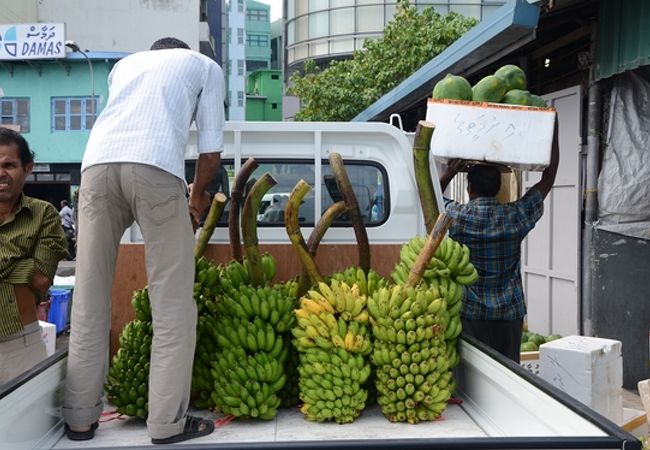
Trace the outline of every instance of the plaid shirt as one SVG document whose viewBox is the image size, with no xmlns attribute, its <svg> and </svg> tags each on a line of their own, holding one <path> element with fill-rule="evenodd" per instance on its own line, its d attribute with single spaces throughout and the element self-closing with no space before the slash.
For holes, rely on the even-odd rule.
<svg viewBox="0 0 650 450">
<path fill-rule="evenodd" d="M 465 288 L 461 317 L 472 320 L 509 320 L 523 318 L 526 312 L 520 269 L 521 243 L 543 214 L 543 197 L 537 189 L 530 189 L 520 200 L 502 205 L 493 197 L 478 197 L 464 205 L 445 198 L 446 213 L 454 219 L 450 232 L 450 237 L 469 246 L 471 259 L 479 274 L 479 280 L 473 285 Z"/>
</svg>

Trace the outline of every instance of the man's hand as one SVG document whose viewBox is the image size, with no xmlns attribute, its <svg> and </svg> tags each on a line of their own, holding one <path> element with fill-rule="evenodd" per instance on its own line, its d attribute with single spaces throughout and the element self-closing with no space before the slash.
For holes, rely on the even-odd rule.
<svg viewBox="0 0 650 450">
<path fill-rule="evenodd" d="M 38 269 L 34 268 L 32 279 L 30 283 L 30 287 L 37 296 L 40 299 L 44 297 L 52 283 L 52 280 L 45 275 Z"/>
<path fill-rule="evenodd" d="M 189 208 L 193 223 L 197 226 L 199 225 L 201 218 L 206 211 L 210 205 L 210 194 L 206 191 L 199 192 L 193 189 L 193 184 L 189 184 Z"/>
<path fill-rule="evenodd" d="M 466 170 L 468 166 L 468 162 L 466 160 L 458 159 L 450 159 L 446 165 L 445 168 L 440 176 L 440 182 L 443 192 L 457 173 L 463 170 Z"/>
</svg>

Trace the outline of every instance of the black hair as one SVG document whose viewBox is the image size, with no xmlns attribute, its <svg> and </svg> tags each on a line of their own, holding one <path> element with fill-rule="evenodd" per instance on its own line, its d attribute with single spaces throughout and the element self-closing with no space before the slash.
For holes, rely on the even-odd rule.
<svg viewBox="0 0 650 450">
<path fill-rule="evenodd" d="M 471 166 L 468 170 L 468 181 L 471 191 L 479 196 L 496 196 L 500 189 L 501 185 L 501 175 L 499 169 L 493 165 L 478 164 Z"/>
<path fill-rule="evenodd" d="M 178 48 L 187 49 L 191 48 L 184 42 L 176 38 L 172 37 L 166 37 L 158 40 L 153 43 L 150 50 L 171 49 Z"/>
<path fill-rule="evenodd" d="M 20 158 L 23 168 L 29 164 L 34 162 L 34 153 L 30 150 L 28 142 L 25 139 L 20 133 L 5 127 L 0 126 L 0 145 L 4 145 L 6 146 L 14 144 L 18 147 L 19 158 Z"/>
</svg>

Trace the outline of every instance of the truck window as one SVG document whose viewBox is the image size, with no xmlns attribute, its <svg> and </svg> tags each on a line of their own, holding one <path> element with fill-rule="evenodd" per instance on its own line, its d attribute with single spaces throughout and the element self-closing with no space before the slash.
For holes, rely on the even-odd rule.
<svg viewBox="0 0 650 450">
<path fill-rule="evenodd" d="M 251 186 L 259 177 L 268 171 L 278 183 L 264 195 L 258 210 L 257 220 L 260 227 L 284 227 L 284 212 L 290 193 L 300 179 L 304 179 L 313 188 L 305 197 L 299 211 L 300 225 L 306 227 L 314 226 L 315 194 L 319 192 L 321 214 L 335 202 L 342 200 L 327 160 L 321 160 L 322 177 L 319 190 L 315 189 L 315 173 L 313 160 L 269 161 L 258 159 L 258 167 L 250 177 L 248 185 Z M 389 208 L 388 182 L 385 169 L 378 164 L 369 162 L 345 161 L 345 165 L 359 205 L 360 211 L 366 226 L 378 226 L 387 220 Z M 222 192 L 230 198 L 230 189 L 234 183 L 235 173 L 233 160 L 222 160 L 220 171 L 208 188 L 210 193 Z M 345 214 L 333 222 L 334 227 L 351 227 L 350 218 Z M 194 176 L 194 161 L 189 161 L 186 166 L 186 181 L 191 184 Z M 230 203 L 228 203 L 218 222 L 219 227 L 227 226 Z"/>
</svg>

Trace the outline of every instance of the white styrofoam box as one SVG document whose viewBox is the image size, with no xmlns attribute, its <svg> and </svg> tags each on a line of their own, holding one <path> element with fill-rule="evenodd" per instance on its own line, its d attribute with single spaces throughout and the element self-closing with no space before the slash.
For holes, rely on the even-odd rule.
<svg viewBox="0 0 650 450">
<path fill-rule="evenodd" d="M 623 418 L 622 395 L 622 366 L 621 341 L 593 337 L 577 336 L 568 336 L 540 346 L 540 377 L 593 409 L 617 424 L 622 422 Z"/>
<path fill-rule="evenodd" d="M 426 120 L 436 125 L 431 140 L 431 152 L 437 159 L 446 160 L 456 158 L 479 161 L 493 162 L 524 170 L 540 171 L 549 165 L 556 111 L 552 108 L 541 108 L 491 103 L 483 103 L 452 100 L 439 100 L 429 99 Z"/>
<path fill-rule="evenodd" d="M 540 364 L 539 361 L 539 351 L 532 351 L 528 352 L 520 352 L 520 366 L 527 370 L 535 375 L 539 375 Z"/>
<path fill-rule="evenodd" d="M 48 358 L 55 352 L 56 334 L 56 325 L 51 323 L 38 320 L 41 330 L 42 336 L 45 343 Z"/>
</svg>

